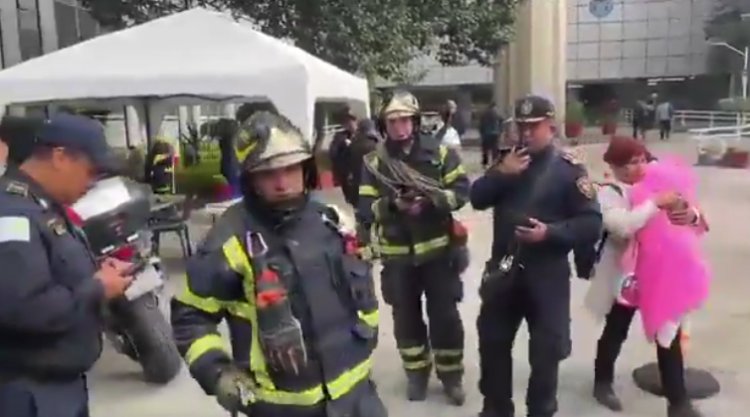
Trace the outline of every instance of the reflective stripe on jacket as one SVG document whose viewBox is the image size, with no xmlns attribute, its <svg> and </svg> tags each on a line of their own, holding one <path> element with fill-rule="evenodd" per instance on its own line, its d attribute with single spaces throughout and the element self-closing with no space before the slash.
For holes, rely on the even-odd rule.
<svg viewBox="0 0 750 417">
<path fill-rule="evenodd" d="M 365 169 L 362 174 L 362 182 L 359 189 L 358 220 L 368 229 L 372 229 L 375 238 L 372 243 L 373 250 L 385 259 L 408 258 L 414 263 L 420 263 L 441 256 L 450 244 L 450 232 L 452 225 L 452 212 L 461 208 L 468 199 L 469 181 L 458 154 L 452 149 L 440 144 L 431 136 L 422 136 L 415 142 L 412 152 L 403 160 L 412 168 L 424 175 L 438 181 L 443 189 L 428 196 L 431 203 L 419 216 L 413 216 L 398 212 L 393 207 L 393 202 L 396 197 L 395 192 L 369 171 Z M 366 163 L 370 163 L 381 174 L 387 177 L 393 177 L 386 165 L 381 163 L 381 158 L 376 152 L 367 155 Z"/>
<path fill-rule="evenodd" d="M 313 406 L 326 399 L 334 400 L 345 395 L 361 382 L 368 380 L 372 364 L 370 357 L 374 345 L 356 337 L 354 327 L 362 323 L 377 329 L 378 311 L 370 268 L 362 269 L 366 264 L 352 265 L 353 260 L 344 254 L 340 236 L 322 221 L 318 203 L 310 202 L 299 219 L 281 239 L 268 237 L 270 262 L 290 262 L 293 278 L 288 291 L 295 317 L 301 322 L 309 360 L 296 375 L 284 374 L 269 367 L 263 353 L 255 299 L 255 277 L 252 260 L 238 236 L 245 236 L 237 227 L 236 216 L 250 216 L 242 203 L 231 208 L 216 225 L 195 257 L 188 264 L 185 290 L 173 300 L 173 325 L 177 342 L 193 375 L 207 393 L 212 394 L 220 368 L 231 362 L 242 369 L 247 369 L 257 384 L 253 401 L 280 406 Z M 223 340 L 216 330 L 217 324 L 225 319 L 230 331 L 232 359 Z M 298 242 L 300 253 L 289 245 L 290 256 L 283 258 L 283 253 L 273 242 Z M 368 296 L 358 298 L 353 295 L 368 292 Z M 251 225 L 250 230 L 266 234 Z"/>
</svg>

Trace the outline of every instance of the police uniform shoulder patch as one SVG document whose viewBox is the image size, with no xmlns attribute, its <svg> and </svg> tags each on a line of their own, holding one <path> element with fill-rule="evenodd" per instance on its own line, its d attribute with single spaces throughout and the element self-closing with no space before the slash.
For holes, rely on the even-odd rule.
<svg viewBox="0 0 750 417">
<path fill-rule="evenodd" d="M 20 182 L 15 181 L 11 181 L 7 183 L 6 192 L 24 197 L 28 197 L 28 185 Z"/>
<path fill-rule="evenodd" d="M 8 216 L 4 217 L 0 217 L 0 243 L 17 242 L 30 242 L 31 234 L 31 228 L 30 221 L 28 218 L 20 216 Z"/>
<path fill-rule="evenodd" d="M 573 165 L 583 165 L 583 159 L 579 150 L 569 148 L 565 148 L 560 150 L 560 154 L 563 159 Z"/>
<path fill-rule="evenodd" d="M 576 186 L 580 193 L 588 199 L 592 199 L 596 197 L 596 190 L 594 185 L 588 176 L 580 176 L 576 181 Z"/>
</svg>

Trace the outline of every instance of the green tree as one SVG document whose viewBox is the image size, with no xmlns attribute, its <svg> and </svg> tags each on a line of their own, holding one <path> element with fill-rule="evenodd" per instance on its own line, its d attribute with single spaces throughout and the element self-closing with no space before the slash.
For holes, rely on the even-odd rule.
<svg viewBox="0 0 750 417">
<path fill-rule="evenodd" d="M 361 74 L 372 80 L 379 77 L 394 80 L 413 80 L 416 76 L 408 64 L 416 57 L 425 53 L 435 56 L 442 64 L 453 65 L 475 62 L 484 65 L 490 65 L 498 48 L 511 39 L 516 6 L 521 0 L 242 0 L 83 0 L 98 21 L 109 27 L 120 28 L 146 21 L 194 6 L 201 6 L 231 11 L 234 15 L 252 18 L 263 32 L 275 37 L 290 39 L 299 47 L 343 69 Z"/>
</svg>

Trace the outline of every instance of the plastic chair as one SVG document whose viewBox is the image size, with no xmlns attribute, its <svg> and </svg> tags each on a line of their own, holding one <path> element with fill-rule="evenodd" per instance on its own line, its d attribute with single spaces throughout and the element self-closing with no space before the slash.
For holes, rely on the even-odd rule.
<svg viewBox="0 0 750 417">
<path fill-rule="evenodd" d="M 188 196 L 183 203 L 181 213 L 177 210 L 170 210 L 169 214 L 156 213 L 152 220 L 150 227 L 152 234 L 152 252 L 159 256 L 161 235 L 165 233 L 175 233 L 179 239 L 183 257 L 186 261 L 193 253 L 192 244 L 190 238 L 188 222 L 192 211 L 194 197 Z"/>
</svg>

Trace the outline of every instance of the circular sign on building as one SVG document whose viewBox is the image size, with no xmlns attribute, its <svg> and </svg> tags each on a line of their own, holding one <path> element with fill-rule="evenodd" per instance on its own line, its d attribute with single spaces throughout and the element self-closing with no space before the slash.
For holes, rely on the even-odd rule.
<svg viewBox="0 0 750 417">
<path fill-rule="evenodd" d="M 600 19 L 606 17 L 610 15 L 614 8 L 614 4 L 613 0 L 590 0 L 589 5 L 589 10 L 592 15 Z"/>
</svg>

